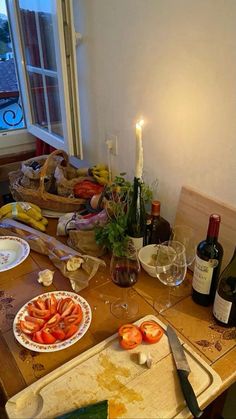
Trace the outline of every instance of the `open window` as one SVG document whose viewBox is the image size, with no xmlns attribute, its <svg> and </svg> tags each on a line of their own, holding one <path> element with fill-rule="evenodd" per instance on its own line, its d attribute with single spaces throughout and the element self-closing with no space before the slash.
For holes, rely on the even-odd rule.
<svg viewBox="0 0 236 419">
<path fill-rule="evenodd" d="M 25 114 L 25 120 L 27 128 L 30 133 L 56 148 L 64 149 L 68 154 L 82 158 L 82 152 L 80 130 L 80 119 L 75 46 L 76 48 L 76 38 L 73 25 L 71 0 L 36 0 L 32 1 L 24 0 L 7 0 L 7 6 L 13 41 L 14 49 L 19 75 L 19 81 L 22 93 L 22 98 Z"/>
</svg>

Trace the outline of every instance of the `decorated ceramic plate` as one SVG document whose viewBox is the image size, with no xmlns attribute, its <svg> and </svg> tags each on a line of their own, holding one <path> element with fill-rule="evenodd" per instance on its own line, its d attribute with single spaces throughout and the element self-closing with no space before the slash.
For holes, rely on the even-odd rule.
<svg viewBox="0 0 236 419">
<path fill-rule="evenodd" d="M 28 243 L 24 240 L 20 238 L 12 236 L 2 236 L 0 239 L 0 272 L 6 271 L 11 269 L 20 264 L 26 259 L 30 252 L 30 247 Z"/>
<path fill-rule="evenodd" d="M 15 337 L 21 345 L 32 351 L 41 352 L 52 352 L 61 350 L 67 348 L 75 343 L 82 338 L 87 331 L 91 323 L 92 315 L 90 306 L 86 300 L 76 293 L 65 291 L 56 291 L 42 294 L 28 301 L 18 312 L 15 317 L 13 324 L 13 332 Z M 47 332 L 54 333 L 55 338 L 55 330 L 62 329 L 65 333 L 70 327 L 72 325 L 65 322 L 72 320 L 72 314 L 70 311 L 68 316 L 62 317 L 62 312 L 59 307 L 67 305 L 69 301 L 72 301 L 75 307 L 81 311 L 81 317 L 78 324 L 75 322 L 77 330 L 75 331 L 73 335 L 67 338 L 62 336 L 52 343 L 45 343 L 33 340 L 35 337 L 35 333 L 29 334 L 22 332 L 22 324 L 24 328 L 28 324 L 26 316 L 32 315 L 32 308 L 37 307 L 40 302 L 40 305 L 45 303 L 45 304 L 48 309 L 48 301 L 55 298 L 57 301 L 57 310 L 56 315 L 60 315 L 61 319 L 57 322 L 56 326 L 48 329 L 46 324 L 51 318 L 44 319 L 45 323 L 43 326 L 40 326 L 42 332 L 43 328 L 44 330 L 41 334 L 45 341 L 45 329 L 47 338 Z M 35 314 L 38 314 L 37 309 Z"/>
</svg>

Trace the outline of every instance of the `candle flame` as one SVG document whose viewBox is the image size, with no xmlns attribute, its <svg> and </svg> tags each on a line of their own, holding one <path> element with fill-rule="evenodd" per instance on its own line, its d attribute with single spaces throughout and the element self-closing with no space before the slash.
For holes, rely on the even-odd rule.
<svg viewBox="0 0 236 419">
<path fill-rule="evenodd" d="M 143 126 L 144 122 L 144 120 L 141 120 L 136 123 L 136 128 L 141 128 Z"/>
</svg>

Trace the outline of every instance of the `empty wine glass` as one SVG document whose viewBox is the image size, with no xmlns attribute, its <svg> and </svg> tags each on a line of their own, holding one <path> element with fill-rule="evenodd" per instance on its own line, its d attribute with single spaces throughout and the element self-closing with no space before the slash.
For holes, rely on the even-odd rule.
<svg viewBox="0 0 236 419">
<path fill-rule="evenodd" d="M 157 246 L 157 250 L 155 263 L 156 275 L 159 280 L 165 285 L 169 287 L 168 291 L 168 295 L 167 302 L 159 301 L 155 301 L 154 307 L 159 313 L 171 306 L 171 302 L 170 295 L 171 288 L 179 286 L 183 281 L 185 277 L 187 269 L 186 256 L 185 248 L 183 244 L 177 241 L 169 240 Z"/>
<path fill-rule="evenodd" d="M 186 258 L 187 266 L 190 266 L 193 262 L 195 258 L 197 244 L 195 232 L 193 228 L 189 226 L 183 224 L 181 225 L 177 225 L 173 227 L 170 239 L 181 243 L 185 246 Z"/>
<path fill-rule="evenodd" d="M 114 316 L 118 318 L 124 319 L 128 319 L 133 317 L 137 314 L 138 310 L 138 303 L 133 298 L 129 296 L 128 290 L 136 283 L 138 279 L 138 275 L 140 271 L 140 265 L 136 250 L 130 243 L 121 256 L 114 254 L 112 256 L 110 266 L 111 277 L 114 284 L 122 288 L 122 297 L 114 301 L 111 305 L 111 311 Z"/>
</svg>

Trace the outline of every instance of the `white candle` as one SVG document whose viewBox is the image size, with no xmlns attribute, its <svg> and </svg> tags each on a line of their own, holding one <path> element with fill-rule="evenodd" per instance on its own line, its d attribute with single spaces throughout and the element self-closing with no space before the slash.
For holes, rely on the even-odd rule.
<svg viewBox="0 0 236 419">
<path fill-rule="evenodd" d="M 143 166 L 143 155 L 142 136 L 142 132 L 143 120 L 141 120 L 136 123 L 136 160 L 135 177 L 138 178 L 142 178 Z"/>
</svg>

